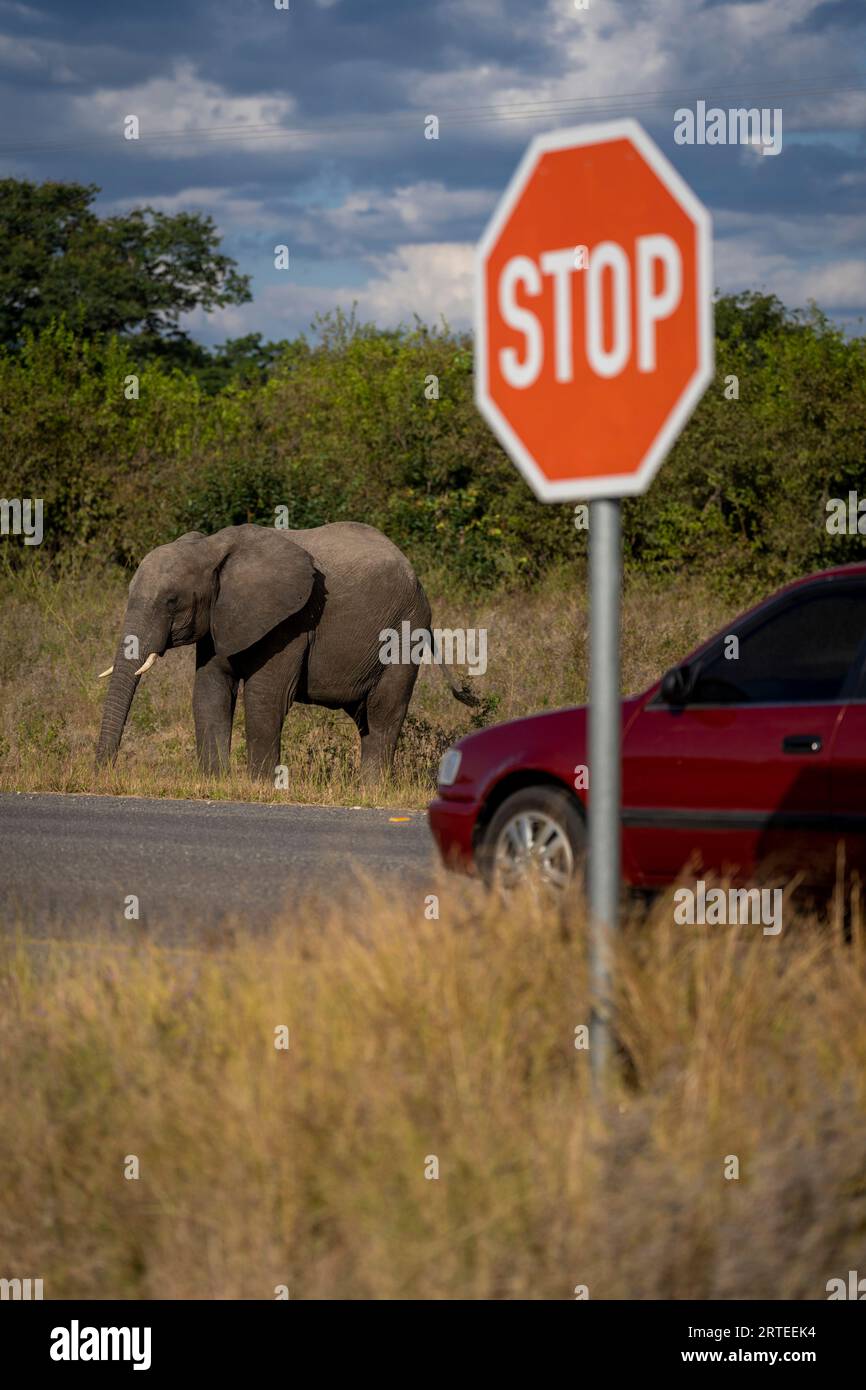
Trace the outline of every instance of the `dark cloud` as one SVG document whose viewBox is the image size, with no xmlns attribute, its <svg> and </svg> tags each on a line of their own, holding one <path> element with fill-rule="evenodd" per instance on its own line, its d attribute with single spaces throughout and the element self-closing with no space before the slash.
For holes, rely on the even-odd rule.
<svg viewBox="0 0 866 1390">
<path fill-rule="evenodd" d="M 864 22 L 864 8 L 862 0 L 825 0 L 817 8 L 795 26 L 797 30 L 808 32 L 823 32 L 829 29 L 849 29 L 862 27 Z"/>
<path fill-rule="evenodd" d="M 276 11 L 271 0 L 148 0 L 140 5 L 119 5 L 113 0 L 73 0 L 62 8 L 35 3 L 32 21 L 18 14 L 12 20 L 0 7 L 0 27 L 7 33 L 65 46 L 65 57 L 78 85 L 130 85 L 164 74 L 177 64 L 193 63 L 201 78 L 218 83 L 230 95 L 291 93 L 306 115 L 389 110 L 405 105 L 418 75 L 449 71 L 461 64 L 480 61 L 504 67 L 518 66 L 524 75 L 549 72 L 556 59 L 549 25 L 528 23 L 525 0 L 503 0 L 496 18 L 468 11 L 456 22 L 449 5 L 389 0 L 318 5 L 312 0 L 292 0 L 289 11 Z M 39 74 L 25 70 L 14 79 L 21 85 L 41 86 Z"/>
<path fill-rule="evenodd" d="M 719 0 L 696 1 L 690 24 L 665 34 L 665 3 L 637 0 L 591 0 L 592 20 L 575 18 L 575 25 L 593 22 L 594 45 L 562 42 L 563 3 L 552 9 L 542 0 L 341 0 L 329 5 L 293 0 L 289 12 L 275 11 L 272 0 L 150 0 L 136 5 L 97 0 L 17 5 L 0 4 L 0 169 L 4 174 L 94 182 L 102 188 L 102 207 L 187 198 L 216 215 L 230 253 L 257 276 L 267 246 L 286 239 L 305 265 L 344 284 L 369 273 L 370 258 L 416 242 L 474 242 L 485 223 L 490 198 L 505 185 L 530 134 L 580 118 L 551 116 L 526 125 L 516 121 L 469 123 L 450 108 L 483 108 L 503 89 L 586 97 L 611 87 L 605 53 L 623 74 L 630 33 L 652 30 L 661 41 L 662 76 L 619 79 L 629 92 L 682 86 L 683 98 L 659 98 L 635 113 L 715 214 L 749 214 L 771 252 L 782 222 L 832 211 L 840 219 L 866 218 L 862 133 L 832 131 L 811 125 L 802 100 L 773 93 L 822 76 L 787 59 L 785 43 L 723 51 L 708 38 L 727 7 Z M 778 158 L 760 159 L 733 148 L 680 147 L 673 144 L 673 110 L 704 90 L 710 101 L 739 92 L 751 81 L 756 92 L 743 103 L 784 107 L 786 144 Z M 116 127 L 128 93 L 175 79 L 164 100 L 152 96 L 147 119 L 165 128 L 182 119 L 196 126 L 232 125 L 270 101 L 283 124 L 323 132 L 313 151 L 267 138 L 122 142 Z M 840 85 L 865 84 L 858 67 L 866 25 L 865 0 L 818 0 L 806 18 L 787 33 L 825 54 L 825 75 Z M 421 96 L 433 83 L 450 94 L 440 105 L 441 139 L 423 140 Z M 764 20 L 768 0 L 741 0 L 740 8 Z M 400 190 L 424 211 L 413 219 L 401 204 Z M 118 93 L 118 102 L 104 106 L 105 94 Z M 283 101 L 293 110 L 280 118 Z"/>
</svg>

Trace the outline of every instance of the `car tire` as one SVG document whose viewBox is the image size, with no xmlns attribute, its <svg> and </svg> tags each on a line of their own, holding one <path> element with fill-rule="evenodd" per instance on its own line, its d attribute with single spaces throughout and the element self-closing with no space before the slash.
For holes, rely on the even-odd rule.
<svg viewBox="0 0 866 1390">
<path fill-rule="evenodd" d="M 481 875 L 487 885 L 507 892 L 528 881 L 555 895 L 565 892 L 580 869 L 586 848 L 586 826 L 575 801 L 564 789 L 542 784 L 523 788 L 507 797 L 496 810 L 481 835 L 476 852 L 476 858 Z"/>
</svg>

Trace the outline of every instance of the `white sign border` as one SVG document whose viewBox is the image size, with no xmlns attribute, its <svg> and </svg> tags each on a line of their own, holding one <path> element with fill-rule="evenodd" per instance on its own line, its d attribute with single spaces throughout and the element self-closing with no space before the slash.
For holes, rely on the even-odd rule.
<svg viewBox="0 0 866 1390">
<path fill-rule="evenodd" d="M 526 150 L 476 248 L 474 273 L 475 405 L 538 498 L 546 502 L 565 502 L 636 495 L 645 492 L 714 375 L 714 327 L 712 297 L 712 227 L 710 214 L 660 149 L 636 120 L 624 119 L 555 131 L 536 136 Z M 552 151 L 624 139 L 630 140 L 669 191 L 676 198 L 697 227 L 697 320 L 698 358 L 696 370 L 634 473 L 579 479 L 549 481 L 489 394 L 487 374 L 488 359 L 486 333 L 486 262 L 541 156 Z"/>
</svg>

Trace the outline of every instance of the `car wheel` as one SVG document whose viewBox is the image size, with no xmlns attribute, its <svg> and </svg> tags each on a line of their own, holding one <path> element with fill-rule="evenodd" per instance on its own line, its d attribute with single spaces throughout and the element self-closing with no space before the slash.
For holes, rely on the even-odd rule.
<svg viewBox="0 0 866 1390">
<path fill-rule="evenodd" d="M 523 883 L 554 895 L 563 893 L 571 883 L 585 853 L 586 833 L 584 823 L 574 803 L 565 791 L 550 786 L 541 785 L 522 789 L 511 795 L 498 807 L 482 835 L 477 854 L 479 869 L 486 883 L 507 893 Z"/>
</svg>

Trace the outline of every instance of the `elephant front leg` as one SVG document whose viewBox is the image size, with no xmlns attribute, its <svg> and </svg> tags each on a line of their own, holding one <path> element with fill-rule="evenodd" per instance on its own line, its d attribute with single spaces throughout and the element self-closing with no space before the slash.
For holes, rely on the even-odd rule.
<svg viewBox="0 0 866 1390">
<path fill-rule="evenodd" d="M 286 713 L 291 703 L 297 681 L 297 673 L 293 671 L 289 689 L 283 668 L 285 663 L 274 661 L 245 678 L 244 687 L 245 724 L 249 774 L 253 778 L 274 782 L 281 762 L 281 736 Z"/>
<path fill-rule="evenodd" d="M 246 681 L 244 692 L 245 721 L 249 774 L 253 778 L 274 781 L 280 764 L 281 748 L 281 737 L 284 718 L 283 701 L 258 682 Z"/>
<path fill-rule="evenodd" d="M 250 777 L 271 781 L 276 786 L 277 769 L 281 763 L 281 739 L 283 724 L 296 692 L 303 668 L 308 639 L 305 632 L 288 641 L 278 630 L 269 642 L 262 645 L 251 668 L 244 670 L 244 695 L 245 725 Z"/>
<path fill-rule="evenodd" d="M 215 656 L 212 640 L 208 637 L 197 642 L 193 706 L 198 761 L 202 771 L 209 775 L 218 775 L 227 771 L 229 767 L 232 727 L 238 687 L 238 681 L 227 659 Z"/>
</svg>

